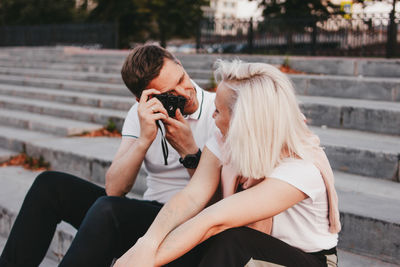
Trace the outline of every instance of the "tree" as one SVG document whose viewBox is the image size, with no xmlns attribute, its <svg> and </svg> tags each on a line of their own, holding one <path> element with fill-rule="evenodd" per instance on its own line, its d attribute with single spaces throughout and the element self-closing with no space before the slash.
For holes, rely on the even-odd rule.
<svg viewBox="0 0 400 267">
<path fill-rule="evenodd" d="M 266 21 L 275 20 L 275 25 L 271 25 L 278 31 L 283 30 L 291 30 L 300 31 L 308 26 L 313 27 L 316 21 L 326 20 L 331 14 L 339 12 L 339 7 L 326 0 L 290 0 L 286 1 L 278 0 L 262 0 L 259 5 L 264 8 L 263 15 Z"/>
<path fill-rule="evenodd" d="M 73 21 L 75 16 L 75 0 L 61 0 L 57 1 L 49 0 L 1 0 L 0 7 L 0 23 L 4 25 L 15 25 L 50 24 L 64 23 Z"/>
<path fill-rule="evenodd" d="M 114 23 L 118 26 L 119 42 L 119 47 L 129 47 L 131 42 L 142 41 L 149 37 L 149 30 L 151 22 L 149 11 L 143 8 L 144 0 L 120 0 L 116 1 L 102 0 L 96 0 L 96 7 L 91 12 L 89 16 L 89 22 L 109 22 Z"/>
<path fill-rule="evenodd" d="M 191 37 L 195 36 L 202 18 L 203 14 L 201 7 L 208 4 L 209 0 L 147 0 L 145 6 L 151 13 L 152 19 L 155 23 L 156 27 L 153 32 L 153 36 L 160 40 L 161 45 L 165 48 L 167 40 L 173 37 Z"/>
</svg>

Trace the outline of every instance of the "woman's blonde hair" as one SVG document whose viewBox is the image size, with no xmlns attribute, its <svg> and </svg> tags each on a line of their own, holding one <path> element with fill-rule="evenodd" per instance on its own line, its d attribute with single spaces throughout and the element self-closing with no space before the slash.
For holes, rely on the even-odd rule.
<svg viewBox="0 0 400 267">
<path fill-rule="evenodd" d="M 268 176 L 284 157 L 295 157 L 309 160 L 309 150 L 318 145 L 309 138 L 311 132 L 306 125 L 295 96 L 293 86 L 288 77 L 272 65 L 260 63 L 247 63 L 237 60 L 231 62 L 219 60 L 216 63 L 215 79 L 219 82 L 232 90 L 233 95 L 229 101 L 231 113 L 230 127 L 225 137 L 224 148 L 225 155 L 224 160 L 236 169 L 241 176 L 252 178 L 263 178 Z"/>
</svg>

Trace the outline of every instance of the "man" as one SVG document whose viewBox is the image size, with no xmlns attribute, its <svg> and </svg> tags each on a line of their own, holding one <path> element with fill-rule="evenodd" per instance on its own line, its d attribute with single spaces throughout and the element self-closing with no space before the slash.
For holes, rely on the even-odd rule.
<svg viewBox="0 0 400 267">
<path fill-rule="evenodd" d="M 63 219 L 78 229 L 75 239 L 59 266 L 109 266 L 114 258 L 118 258 L 136 243 L 137 239 L 142 237 L 164 203 L 187 184 L 199 161 L 202 149 L 209 137 L 214 134 L 215 128 L 212 118 L 214 95 L 204 91 L 193 82 L 175 57 L 163 48 L 153 45 L 146 45 L 135 48 L 127 58 L 121 72 L 124 81 L 131 92 L 135 95 L 138 102 L 132 107 L 127 116 L 123 127 L 121 144 L 106 175 L 106 185 L 105 189 L 68 174 L 56 172 L 44 172 L 37 177 L 25 199 L 0 259 L 0 266 L 38 266 L 44 257 L 58 223 Z M 143 200 L 124 198 L 134 184 L 143 161 L 147 172 L 147 188 Z M 183 111 L 177 109 L 174 119 L 170 116 L 156 96 L 164 93 L 185 97 L 186 101 Z M 163 143 L 163 133 L 168 143 Z"/>
</svg>

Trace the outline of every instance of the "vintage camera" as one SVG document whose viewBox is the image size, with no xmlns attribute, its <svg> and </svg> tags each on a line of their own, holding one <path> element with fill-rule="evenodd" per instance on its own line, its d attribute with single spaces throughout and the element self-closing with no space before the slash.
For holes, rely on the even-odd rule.
<svg viewBox="0 0 400 267">
<path fill-rule="evenodd" d="M 184 107 L 186 102 L 186 98 L 182 96 L 177 96 L 170 94 L 166 93 L 158 95 L 154 95 L 163 105 L 164 107 L 167 111 L 169 116 L 173 118 L 174 118 L 176 113 L 176 110 L 178 107 L 183 115 Z"/>
</svg>

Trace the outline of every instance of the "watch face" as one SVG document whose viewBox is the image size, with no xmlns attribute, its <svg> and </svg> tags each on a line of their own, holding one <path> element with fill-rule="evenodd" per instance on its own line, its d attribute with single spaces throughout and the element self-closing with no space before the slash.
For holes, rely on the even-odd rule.
<svg viewBox="0 0 400 267">
<path fill-rule="evenodd" d="M 198 164 L 200 160 L 201 155 L 201 151 L 200 148 L 196 154 L 192 154 L 186 155 L 186 156 L 183 160 L 182 158 L 179 160 L 183 165 L 186 168 L 193 169 L 197 168 Z"/>
<path fill-rule="evenodd" d="M 191 168 L 196 168 L 197 166 L 198 161 L 196 155 L 188 155 L 185 159 L 185 164 L 186 166 L 184 167 Z"/>
</svg>

